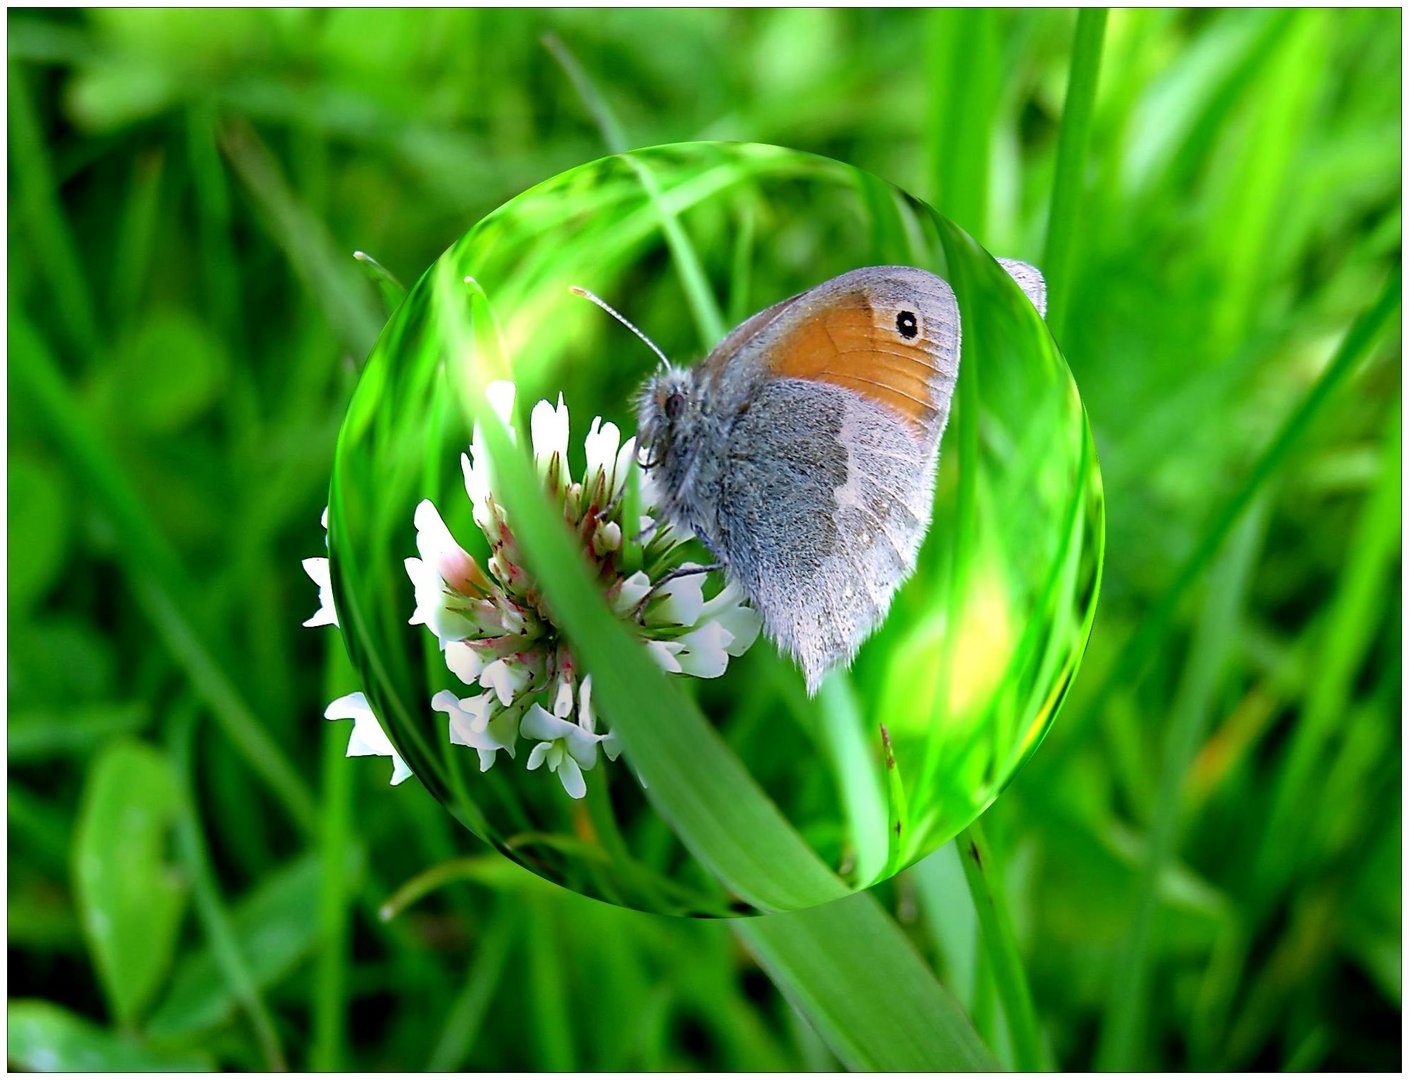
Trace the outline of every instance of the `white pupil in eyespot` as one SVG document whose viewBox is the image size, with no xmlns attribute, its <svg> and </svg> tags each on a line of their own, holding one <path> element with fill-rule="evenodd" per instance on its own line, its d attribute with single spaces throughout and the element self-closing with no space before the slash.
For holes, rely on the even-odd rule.
<svg viewBox="0 0 1409 1080">
<path fill-rule="evenodd" d="M 896 319 L 896 328 L 905 339 L 913 339 L 918 334 L 918 323 L 914 313 L 908 310 L 899 312 Z"/>
</svg>

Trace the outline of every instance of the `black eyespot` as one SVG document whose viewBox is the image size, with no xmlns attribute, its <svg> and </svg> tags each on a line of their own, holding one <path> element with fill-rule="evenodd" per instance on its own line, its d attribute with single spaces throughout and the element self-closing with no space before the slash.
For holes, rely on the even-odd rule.
<svg viewBox="0 0 1409 1080">
<path fill-rule="evenodd" d="M 669 394 L 664 404 L 664 410 L 667 418 L 672 420 L 677 418 L 683 409 L 685 402 L 683 394 L 677 391 Z"/>
<path fill-rule="evenodd" d="M 918 335 L 918 322 L 914 312 L 906 310 L 897 314 L 896 323 L 897 330 L 905 339 L 912 339 Z"/>
</svg>

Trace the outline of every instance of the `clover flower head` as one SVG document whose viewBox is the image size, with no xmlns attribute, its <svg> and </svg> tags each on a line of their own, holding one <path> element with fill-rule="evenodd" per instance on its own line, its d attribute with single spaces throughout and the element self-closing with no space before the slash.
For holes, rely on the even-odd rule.
<svg viewBox="0 0 1409 1080">
<path fill-rule="evenodd" d="M 452 741 L 478 750 L 482 771 L 494 766 L 500 749 L 514 757 L 519 738 L 533 743 L 522 763 L 531 771 L 546 765 L 573 799 L 584 796 L 586 778 L 602 757 L 615 761 L 621 752 L 619 739 L 601 725 L 592 705 L 590 675 L 582 672 L 535 580 L 525 567 L 509 516 L 495 495 L 478 430 L 461 462 L 470 515 L 489 552 L 482 570 L 454 538 L 433 503 L 422 501 L 415 516 L 419 557 L 405 560 L 417 600 L 412 620 L 435 634 L 449 672 L 471 692 L 465 697 L 443 690 L 432 699 L 434 708 L 447 714 Z M 584 471 L 575 479 L 569 459 L 570 416 L 561 395 L 556 402 L 539 401 L 530 412 L 529 432 L 536 472 L 589 559 L 608 603 L 667 671 L 715 678 L 757 638 L 762 621 L 732 584 L 705 600 L 705 577 L 698 564 L 679 565 L 684 538 L 648 517 L 629 524 L 623 517 L 624 493 L 637 469 L 635 438 L 624 438 L 615 424 L 594 418 L 583 440 Z M 513 384 L 497 383 L 488 388 L 491 405 L 513 434 Z M 623 544 L 642 536 L 648 537 L 629 571 Z"/>
<path fill-rule="evenodd" d="M 450 743 L 477 751 L 481 773 L 500 763 L 500 751 L 529 770 L 554 773 L 567 795 L 578 800 L 586 793 L 586 776 L 604 759 L 615 762 L 623 751 L 617 734 L 604 728 L 593 706 L 591 675 L 581 670 L 538 585 L 525 567 L 509 515 L 495 495 L 479 427 L 461 461 L 469 518 L 488 552 L 483 565 L 460 544 L 435 503 L 424 499 L 414 510 L 417 555 L 403 560 L 415 596 L 409 624 L 424 626 L 435 638 L 454 689 L 441 689 L 429 699 L 429 710 L 444 714 Z M 733 582 L 706 595 L 706 567 L 681 561 L 688 537 L 658 520 L 652 488 L 637 463 L 635 438 L 624 438 L 615 424 L 594 418 L 583 440 L 584 471 L 574 480 L 569 462 L 570 416 L 561 394 L 555 403 L 539 400 L 530 413 L 529 432 L 536 473 L 587 556 L 609 607 L 641 640 L 666 672 L 714 679 L 755 642 L 762 622 Z M 329 705 L 328 717 L 355 719 L 348 755 L 380 754 L 393 757 L 395 784 L 410 774 L 361 694 L 350 694 Z M 328 558 L 304 560 L 305 569 L 319 587 L 321 607 L 304 625 L 336 625 Z M 513 384 L 501 382 L 487 387 L 488 401 L 515 441 Z M 631 522 L 624 520 L 624 495 L 633 478 L 639 480 L 646 514 Z M 466 520 L 464 511 L 448 505 L 452 520 Z M 520 740 L 530 744 L 526 755 L 518 755 Z"/>
</svg>

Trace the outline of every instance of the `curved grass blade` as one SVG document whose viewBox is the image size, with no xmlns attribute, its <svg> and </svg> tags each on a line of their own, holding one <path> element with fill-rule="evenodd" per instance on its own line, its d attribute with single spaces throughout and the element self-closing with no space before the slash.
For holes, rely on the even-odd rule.
<svg viewBox="0 0 1409 1080">
<path fill-rule="evenodd" d="M 1064 327 L 1072 274 L 1074 243 L 1081 206 L 1107 11 L 1100 8 L 1085 8 L 1078 13 L 1066 98 L 1059 137 L 1043 265 L 1049 284 L 1047 321 L 1054 337 L 1060 341 Z"/>
<path fill-rule="evenodd" d="M 820 1035 L 848 1068 L 861 1071 L 994 1071 L 998 1067 L 957 1004 L 936 979 L 899 928 L 869 893 L 811 909 L 736 922 L 734 928 L 787 998 L 809 1018 Z"/>
<path fill-rule="evenodd" d="M 979 822 L 975 822 L 956 839 L 962 864 L 978 917 L 981 939 L 988 957 L 996 991 L 1003 1007 L 1012 1041 L 1015 1069 L 1026 1072 L 1042 1070 L 1045 1066 L 1038 1023 L 1027 979 L 1019 954 L 994 852 Z"/>
<path fill-rule="evenodd" d="M 762 910 L 789 910 L 841 898 L 848 890 L 817 857 L 748 774 L 717 733 L 674 682 L 670 681 L 609 610 L 586 572 L 582 556 L 540 490 L 537 475 L 487 408 L 479 418 L 506 507 L 518 525 L 516 532 L 531 569 L 553 603 L 554 613 L 593 677 L 594 695 L 626 744 L 626 757 L 646 781 L 646 794 L 696 856 L 739 895 Z"/>
<path fill-rule="evenodd" d="M 724 336 L 726 326 L 697 253 L 674 212 L 663 200 L 659 184 L 645 164 L 633 157 L 626 161 L 639 177 L 660 217 L 660 222 L 705 349 L 710 348 Z M 574 56 L 558 38 L 549 34 L 543 43 L 562 67 L 597 123 L 608 148 L 613 153 L 621 153 L 630 148 L 624 130 L 602 96 Z"/>
<path fill-rule="evenodd" d="M 562 523 L 539 488 L 536 473 L 489 409 L 479 415 L 504 503 L 519 525 L 516 535 L 527 560 L 594 681 L 594 695 L 626 745 L 626 758 L 646 782 L 647 795 L 693 853 L 741 896 L 761 909 L 788 912 L 742 923 L 739 931 L 761 956 L 768 970 L 844 1061 L 856 1067 L 931 1069 L 993 1068 L 992 1061 L 961 1011 L 873 898 L 862 894 L 828 905 L 824 901 L 846 896 L 846 887 L 816 856 L 753 780 L 716 731 L 607 609 Z M 859 993 L 867 1005 L 860 1009 L 852 998 Z"/>
<path fill-rule="evenodd" d="M 388 314 L 393 311 L 405 297 L 407 290 L 396 276 L 371 255 L 358 249 L 352 256 L 365 270 L 369 278 L 378 289 L 385 309 Z"/>
</svg>

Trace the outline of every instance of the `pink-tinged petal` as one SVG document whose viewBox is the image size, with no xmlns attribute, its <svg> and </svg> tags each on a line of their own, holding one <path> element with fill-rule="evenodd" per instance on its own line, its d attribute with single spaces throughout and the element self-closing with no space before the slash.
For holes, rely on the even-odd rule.
<svg viewBox="0 0 1409 1080">
<path fill-rule="evenodd" d="M 436 571 L 444 583 L 455 591 L 468 596 L 481 596 L 487 582 L 475 561 L 458 543 L 448 529 L 434 503 L 427 499 L 417 505 L 413 518 L 417 531 L 417 546 L 422 560 Z"/>
<path fill-rule="evenodd" d="M 415 594 L 415 608 L 408 622 L 412 625 L 425 624 L 443 645 L 451 641 L 462 640 L 478 633 L 479 628 L 474 620 L 448 606 L 453 602 L 465 604 L 464 598 L 448 589 L 438 571 L 421 559 L 405 558 L 404 564 Z"/>
</svg>

